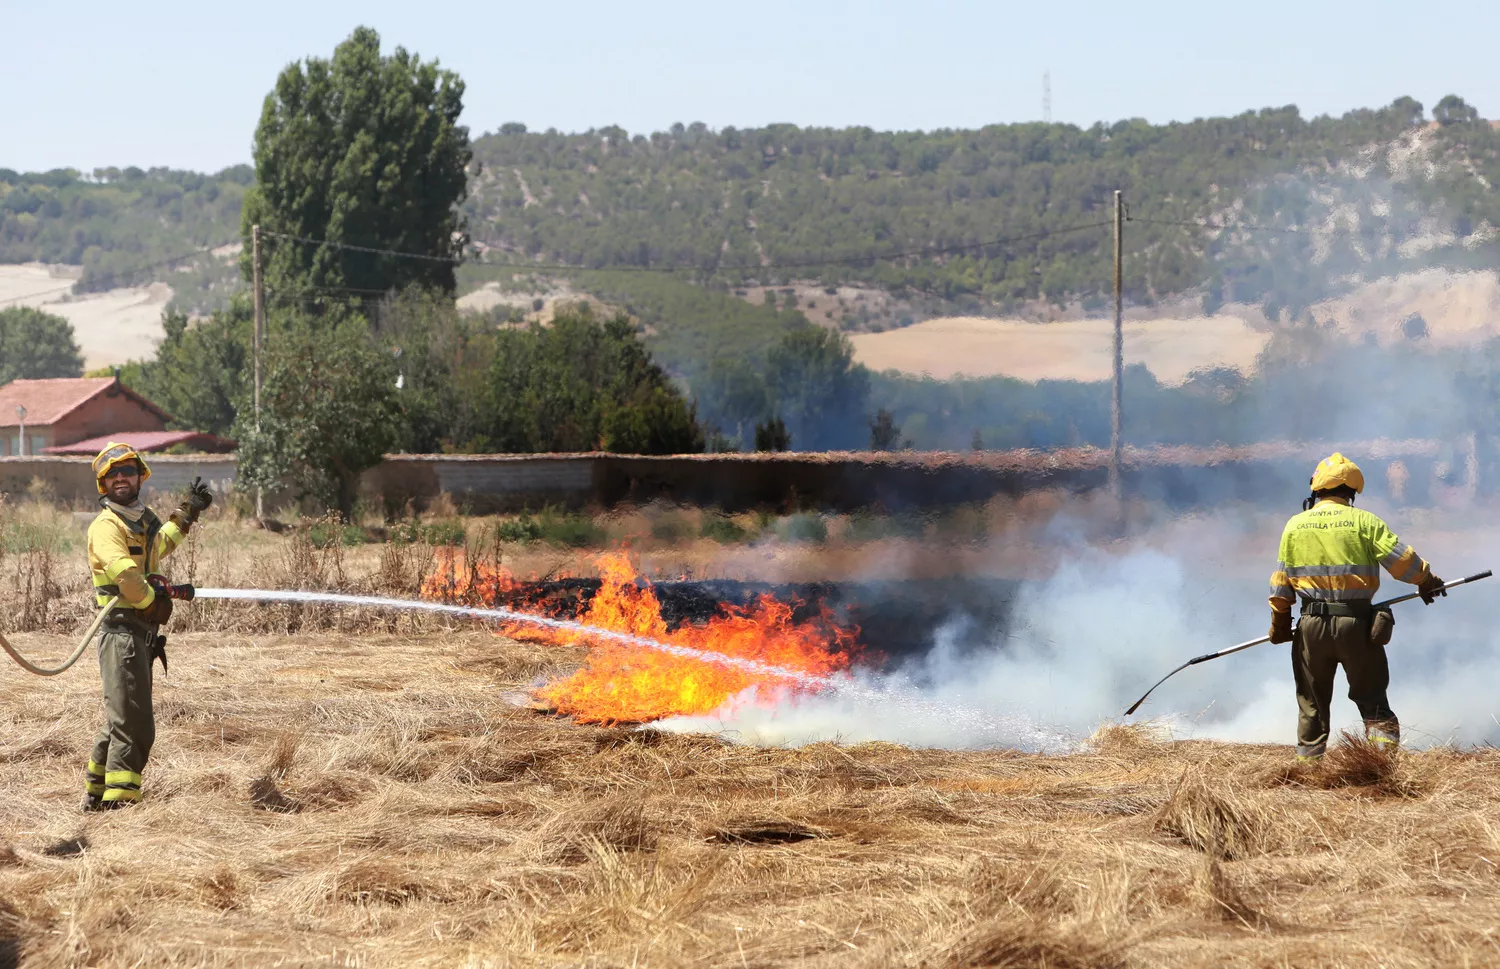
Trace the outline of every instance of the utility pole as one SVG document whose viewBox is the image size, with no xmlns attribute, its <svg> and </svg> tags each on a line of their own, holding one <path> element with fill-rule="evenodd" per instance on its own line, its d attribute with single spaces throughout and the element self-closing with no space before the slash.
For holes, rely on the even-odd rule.
<svg viewBox="0 0 1500 969">
<path fill-rule="evenodd" d="M 1042 100 L 1043 114 L 1043 122 L 1050 125 L 1052 121 L 1052 106 L 1050 76 L 1050 70 L 1045 70 L 1043 77 L 1043 96 Z"/>
<path fill-rule="evenodd" d="M 1114 294 L 1115 300 L 1112 405 L 1112 429 L 1109 479 L 1111 494 L 1116 501 L 1120 501 L 1123 492 L 1121 478 L 1122 442 L 1123 326 L 1123 231 L 1125 210 L 1122 190 L 1115 190 L 1114 195 L 1115 216 L 1114 223 Z"/>
<path fill-rule="evenodd" d="M 252 228 L 252 248 L 254 320 L 253 331 L 253 400 L 256 432 L 260 431 L 262 375 L 262 349 L 264 329 L 264 299 L 260 236 L 260 226 L 256 223 Z M 256 502 L 256 519 L 264 519 L 263 490 L 257 487 Z"/>
</svg>

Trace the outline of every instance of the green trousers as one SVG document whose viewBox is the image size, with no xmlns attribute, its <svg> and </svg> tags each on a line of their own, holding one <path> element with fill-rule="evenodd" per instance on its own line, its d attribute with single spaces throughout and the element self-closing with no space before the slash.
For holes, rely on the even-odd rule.
<svg viewBox="0 0 1500 969">
<path fill-rule="evenodd" d="M 1362 617 L 1304 615 L 1299 619 L 1292 645 L 1292 660 L 1299 710 L 1297 754 L 1301 757 L 1321 757 L 1325 751 L 1330 730 L 1330 708 L 1336 671 L 1342 664 L 1349 686 L 1348 696 L 1357 706 L 1365 723 L 1366 737 L 1378 743 L 1399 743 L 1399 723 L 1388 703 L 1389 668 L 1385 648 L 1369 642 L 1369 619 Z"/>
<path fill-rule="evenodd" d="M 155 631 L 133 624 L 105 624 L 98 647 L 106 715 L 105 723 L 96 738 L 86 772 L 86 791 L 106 802 L 140 800 L 142 775 L 155 739 L 155 728 L 152 704 L 153 667 L 151 658 Z"/>
</svg>

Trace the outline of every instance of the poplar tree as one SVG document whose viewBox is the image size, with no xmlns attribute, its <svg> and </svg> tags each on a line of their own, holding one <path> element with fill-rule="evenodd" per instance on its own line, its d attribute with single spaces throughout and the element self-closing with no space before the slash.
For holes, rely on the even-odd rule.
<svg viewBox="0 0 1500 969">
<path fill-rule="evenodd" d="M 469 237 L 459 207 L 467 196 L 467 169 L 472 157 L 467 127 L 458 124 L 465 85 L 457 75 L 400 48 L 383 57 L 377 32 L 361 26 L 327 60 L 312 57 L 284 68 L 266 99 L 254 139 L 255 185 L 246 193 L 241 229 L 245 244 L 240 267 L 247 280 L 251 278 L 251 226 L 262 226 L 266 287 L 276 303 L 344 302 L 412 286 L 452 293 L 456 287 L 455 268 Z M 424 255 L 422 259 L 291 241 L 267 233 Z"/>
</svg>

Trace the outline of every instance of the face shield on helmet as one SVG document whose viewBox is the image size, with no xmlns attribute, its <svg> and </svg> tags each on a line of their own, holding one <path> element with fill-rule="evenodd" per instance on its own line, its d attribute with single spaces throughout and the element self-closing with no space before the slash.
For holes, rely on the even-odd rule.
<svg viewBox="0 0 1500 969">
<path fill-rule="evenodd" d="M 128 461 L 136 464 L 140 471 L 140 485 L 144 485 L 151 475 L 151 469 L 134 448 L 127 444 L 119 442 L 109 442 L 94 459 L 92 465 L 98 491 L 102 495 L 106 494 L 105 477 L 113 467 Z"/>
</svg>

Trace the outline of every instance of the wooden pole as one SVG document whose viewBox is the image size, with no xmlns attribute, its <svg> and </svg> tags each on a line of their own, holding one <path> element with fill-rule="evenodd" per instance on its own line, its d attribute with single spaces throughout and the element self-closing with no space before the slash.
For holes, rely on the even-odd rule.
<svg viewBox="0 0 1500 969">
<path fill-rule="evenodd" d="M 261 393 L 262 385 L 262 349 L 264 334 L 264 300 L 260 237 L 260 225 L 252 225 L 252 249 L 254 318 L 253 335 L 253 400 L 256 432 L 260 432 Z M 256 502 L 256 518 L 264 519 L 263 490 L 257 487 Z"/>
<path fill-rule="evenodd" d="M 1109 470 L 1109 483 L 1112 496 L 1118 501 L 1122 496 L 1121 468 L 1122 452 L 1122 436 L 1123 330 L 1123 241 L 1124 207 L 1122 190 L 1115 190 L 1114 195 L 1115 216 L 1114 223 L 1114 295 L 1115 301 L 1111 430 L 1111 452 Z"/>
</svg>

